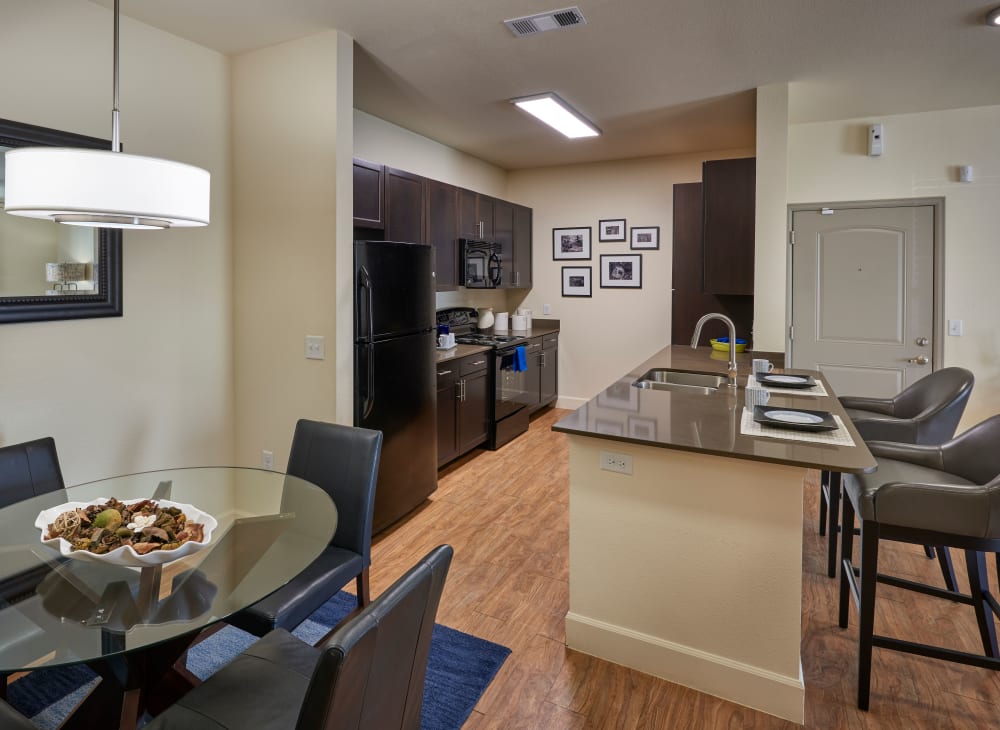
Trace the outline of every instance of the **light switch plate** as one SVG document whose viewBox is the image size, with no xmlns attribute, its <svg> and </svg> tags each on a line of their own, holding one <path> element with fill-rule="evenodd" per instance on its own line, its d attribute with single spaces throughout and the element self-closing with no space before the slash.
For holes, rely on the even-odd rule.
<svg viewBox="0 0 1000 730">
<path fill-rule="evenodd" d="M 949 336 L 963 336 L 963 321 L 959 319 L 950 319 L 948 322 L 948 332 Z"/>
<path fill-rule="evenodd" d="M 305 355 L 307 359 L 315 359 L 320 360 L 325 359 L 325 341 L 323 336 L 310 336 L 306 335 L 306 346 Z"/>
</svg>

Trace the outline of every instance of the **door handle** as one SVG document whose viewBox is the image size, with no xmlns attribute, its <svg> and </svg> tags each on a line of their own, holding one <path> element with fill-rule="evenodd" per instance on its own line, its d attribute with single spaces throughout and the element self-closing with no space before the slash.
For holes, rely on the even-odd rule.
<svg viewBox="0 0 1000 730">
<path fill-rule="evenodd" d="M 916 357 L 910 358 L 906 361 L 911 364 L 926 365 L 930 362 L 929 357 L 922 355 Z"/>
</svg>

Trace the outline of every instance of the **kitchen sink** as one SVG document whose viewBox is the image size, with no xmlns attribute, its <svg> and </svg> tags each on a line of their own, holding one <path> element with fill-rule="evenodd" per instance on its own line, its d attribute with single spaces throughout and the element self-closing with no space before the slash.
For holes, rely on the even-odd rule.
<svg viewBox="0 0 1000 730">
<path fill-rule="evenodd" d="M 634 387 L 646 389 L 680 391 L 694 393 L 711 394 L 727 383 L 727 376 L 679 371 L 660 368 L 656 368 L 648 371 L 632 383 Z"/>
</svg>

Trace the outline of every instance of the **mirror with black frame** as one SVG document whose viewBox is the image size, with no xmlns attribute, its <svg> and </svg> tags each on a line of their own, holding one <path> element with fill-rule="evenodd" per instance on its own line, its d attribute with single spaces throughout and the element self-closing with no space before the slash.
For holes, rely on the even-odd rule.
<svg viewBox="0 0 1000 730">
<path fill-rule="evenodd" d="M 0 323 L 122 316 L 121 230 L 99 229 L 69 225 L 0 213 Z M 40 145 L 110 149 L 110 142 L 96 138 L 0 119 L 0 210 L 4 199 L 4 152 L 9 148 Z"/>
</svg>

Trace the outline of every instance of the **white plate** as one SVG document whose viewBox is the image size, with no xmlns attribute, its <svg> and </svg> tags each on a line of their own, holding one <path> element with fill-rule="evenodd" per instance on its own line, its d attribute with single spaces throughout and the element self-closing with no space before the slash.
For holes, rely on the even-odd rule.
<svg viewBox="0 0 1000 730">
<path fill-rule="evenodd" d="M 66 511 L 106 503 L 109 498 L 99 498 L 86 502 L 68 502 L 62 505 L 44 510 L 36 517 L 35 526 L 41 530 L 40 538 L 42 543 L 59 551 L 64 557 L 91 562 L 132 567 L 144 567 L 161 565 L 197 552 L 210 543 L 212 534 L 218 523 L 212 516 L 189 504 L 175 502 L 163 499 L 153 500 L 161 507 L 176 507 L 184 512 L 188 521 L 204 525 L 203 541 L 189 540 L 175 550 L 155 550 L 143 555 L 138 554 L 131 546 L 123 546 L 104 554 L 96 554 L 86 550 L 73 550 L 70 542 L 61 537 L 46 540 L 45 535 L 48 527 L 59 514 Z M 120 500 L 127 505 L 143 501 L 144 499 Z"/>
<path fill-rule="evenodd" d="M 808 382 L 807 378 L 799 376 L 783 375 L 778 375 L 768 374 L 765 379 L 769 381 L 785 383 L 794 383 L 798 384 Z"/>
<path fill-rule="evenodd" d="M 824 419 L 822 417 L 812 414 L 795 411 L 767 410 L 762 414 L 770 419 L 787 423 L 802 424 L 816 424 L 823 423 Z"/>
</svg>

